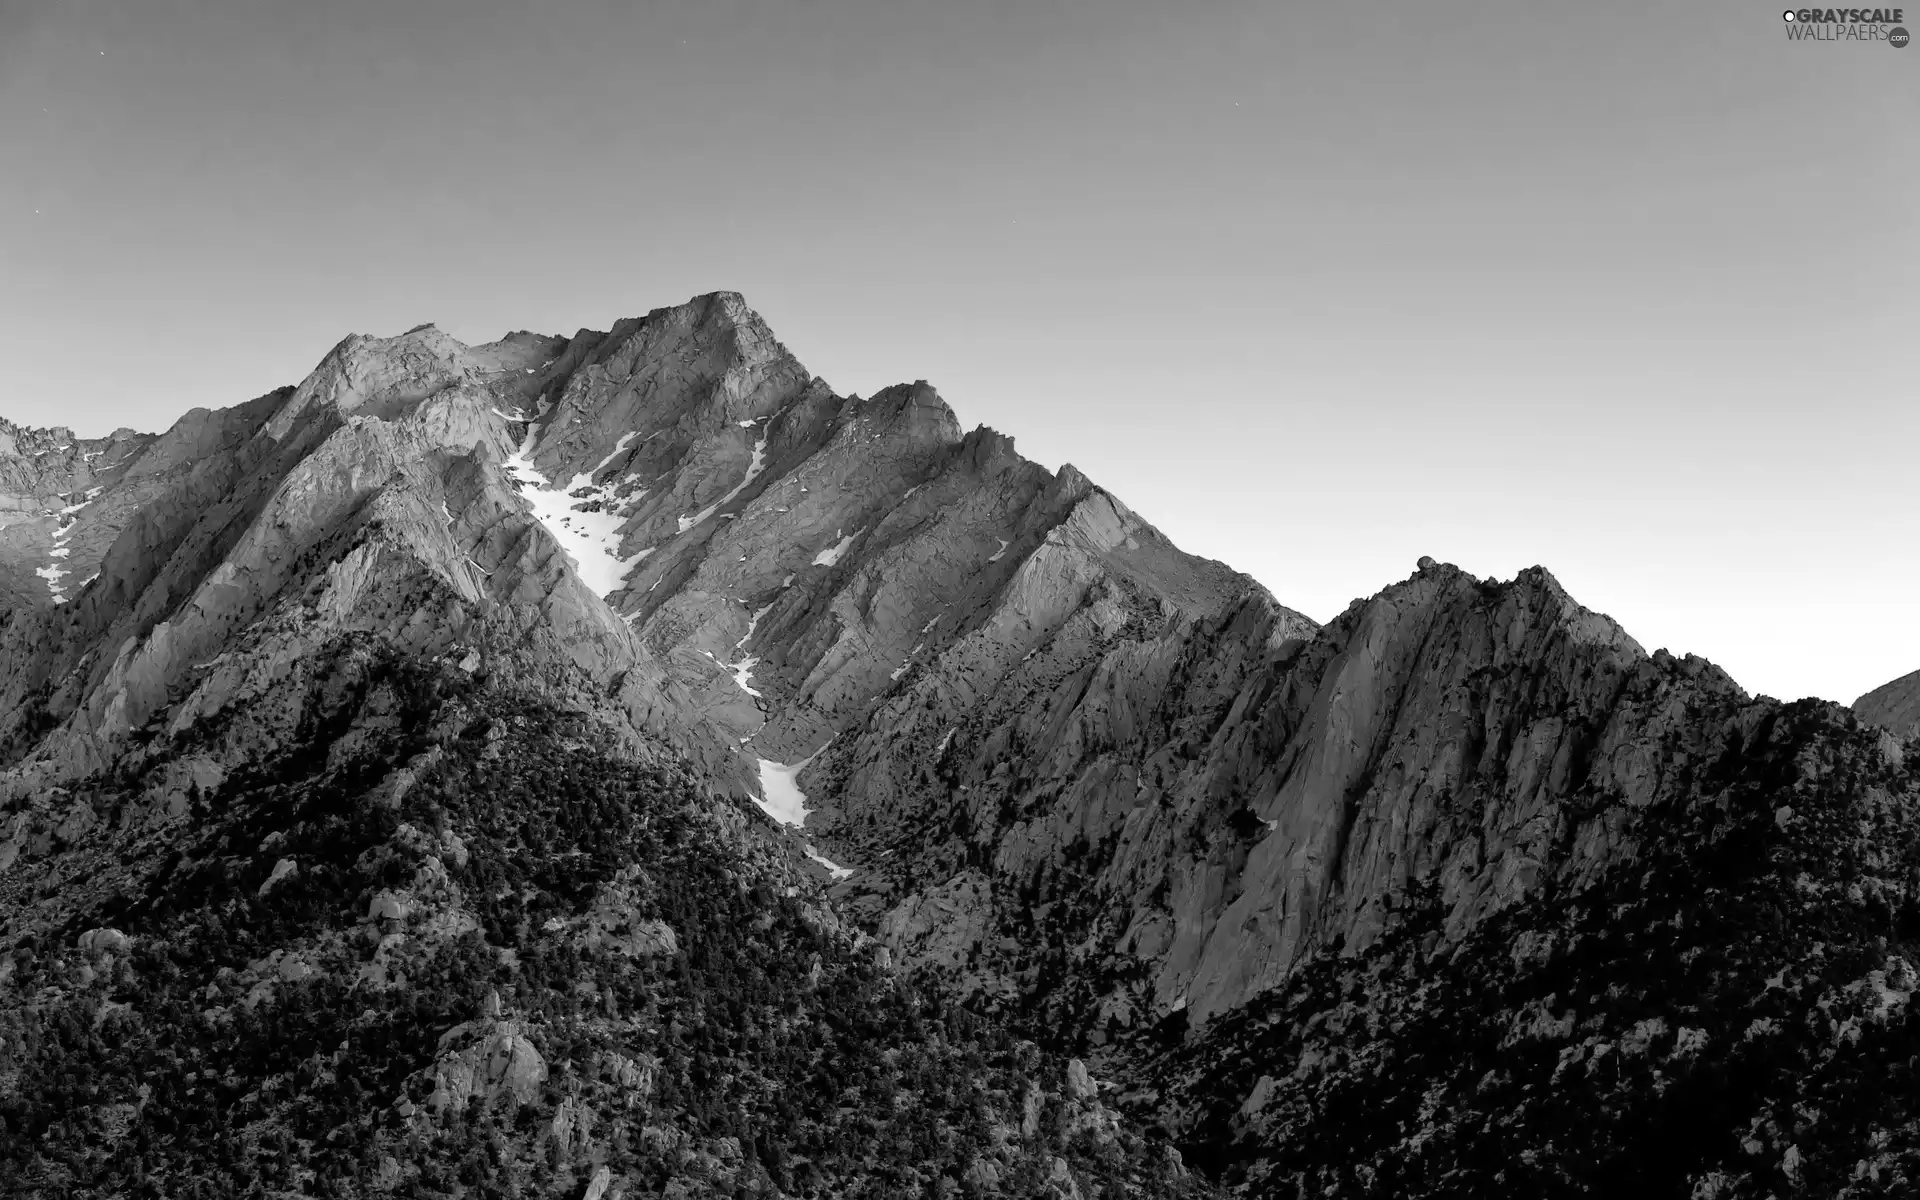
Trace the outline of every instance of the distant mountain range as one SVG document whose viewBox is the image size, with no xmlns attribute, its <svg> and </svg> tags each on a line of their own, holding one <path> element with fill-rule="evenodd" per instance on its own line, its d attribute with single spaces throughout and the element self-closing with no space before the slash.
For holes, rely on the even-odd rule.
<svg viewBox="0 0 1920 1200">
<path fill-rule="evenodd" d="M 0 423 L 0 1185 L 10 1195 L 1092 1196 L 1904 1195 L 1920 1177 L 1914 963 L 1920 962 L 1920 673 L 1842 705 L 1753 698 L 1707 661 L 1648 652 L 1538 568 L 1498 583 L 1432 560 L 1320 627 L 1226 565 L 1188 555 L 1076 468 L 1042 469 L 993 429 L 968 430 L 924 381 L 843 397 L 803 368 L 737 294 L 717 293 L 595 331 L 464 346 L 433 327 L 342 341 L 297 388 L 98 441 Z"/>
</svg>

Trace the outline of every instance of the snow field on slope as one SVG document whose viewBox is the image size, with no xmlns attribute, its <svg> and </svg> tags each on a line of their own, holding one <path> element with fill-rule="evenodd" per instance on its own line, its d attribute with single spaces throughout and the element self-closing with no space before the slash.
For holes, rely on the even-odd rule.
<svg viewBox="0 0 1920 1200">
<path fill-rule="evenodd" d="M 808 810 L 806 806 L 807 798 L 796 782 L 797 775 L 812 758 L 793 765 L 782 764 L 763 758 L 757 758 L 762 795 L 757 802 L 765 812 L 779 822 L 797 827 L 802 826 Z"/>
<path fill-rule="evenodd" d="M 807 798 L 796 783 L 798 774 L 823 752 L 833 739 L 829 740 L 799 762 L 785 765 L 756 755 L 762 794 L 755 802 L 778 822 L 799 827 L 810 810 L 806 806 Z"/>
<path fill-rule="evenodd" d="M 769 816 L 784 824 L 801 827 L 808 812 L 806 805 L 807 798 L 797 784 L 796 777 L 821 751 L 817 750 L 797 764 L 785 765 L 763 758 L 756 758 L 764 797 L 756 801 Z M 810 843 L 803 846 L 807 857 L 825 868 L 836 882 L 854 874 L 854 869 L 843 867 L 824 856 Z"/>
<path fill-rule="evenodd" d="M 632 569 L 652 551 L 649 547 L 623 559 L 619 554 L 620 528 L 624 521 L 611 497 L 612 485 L 594 487 L 591 473 L 576 475 L 566 488 L 553 489 L 530 461 L 536 431 L 530 428 L 522 446 L 505 464 L 510 476 L 523 485 L 521 491 L 536 517 L 567 553 L 583 583 L 603 598 L 623 587 Z M 604 507 L 599 511 L 581 511 L 570 492 L 591 486 Z M 631 437 L 630 433 L 601 464 L 609 463 Z"/>
</svg>

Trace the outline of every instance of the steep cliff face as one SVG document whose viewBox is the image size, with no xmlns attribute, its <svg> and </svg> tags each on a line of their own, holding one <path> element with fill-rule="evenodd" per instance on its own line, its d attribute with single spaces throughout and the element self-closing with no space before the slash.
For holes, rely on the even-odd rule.
<svg viewBox="0 0 1920 1200">
<path fill-rule="evenodd" d="M 951 927 L 954 902 L 926 910 L 915 879 L 987 908 L 969 919 L 978 936 L 963 954 L 979 987 L 1032 1001 L 1036 979 L 1091 993 L 1060 998 L 1083 1028 L 1141 1027 L 1179 1009 L 1200 1024 L 1282 981 L 1307 952 L 1330 945 L 1362 950 L 1395 922 L 1395 906 L 1415 888 L 1433 887 L 1447 917 L 1441 932 L 1455 939 L 1496 912 L 1552 891 L 1576 891 L 1639 848 L 1648 814 L 1688 790 L 1700 766 L 1728 752 L 1724 727 L 1747 697 L 1704 661 L 1648 655 L 1609 620 L 1579 608 L 1544 570 L 1489 584 L 1446 566 L 1428 566 L 1316 632 L 1260 600 L 1143 636 L 1116 625 L 1097 653 L 1057 664 L 1041 656 L 975 720 L 953 720 L 931 678 L 822 759 L 840 831 L 878 865 L 844 888 L 902 898 L 884 927 L 910 961 L 919 936 Z M 964 860 L 951 851 L 950 830 L 968 840 Z"/>
<path fill-rule="evenodd" d="M 1885 727 L 1904 737 L 1911 737 L 1920 734 L 1920 670 L 1893 681 L 1862 696 L 1853 703 L 1852 710 L 1863 720 Z"/>
</svg>

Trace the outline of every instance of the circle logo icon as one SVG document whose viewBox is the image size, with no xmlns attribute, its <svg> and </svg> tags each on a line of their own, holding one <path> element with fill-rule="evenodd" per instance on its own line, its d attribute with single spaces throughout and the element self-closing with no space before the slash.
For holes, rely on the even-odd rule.
<svg viewBox="0 0 1920 1200">
<path fill-rule="evenodd" d="M 1896 48 L 1904 48 L 1908 45 L 1910 38 L 1908 30 L 1903 27 L 1894 27 L 1888 34 L 1889 43 Z"/>
<path fill-rule="evenodd" d="M 1783 18 L 1785 21 L 1790 23 L 1796 20 L 1796 13 L 1792 10 L 1787 10 L 1783 12 Z"/>
</svg>

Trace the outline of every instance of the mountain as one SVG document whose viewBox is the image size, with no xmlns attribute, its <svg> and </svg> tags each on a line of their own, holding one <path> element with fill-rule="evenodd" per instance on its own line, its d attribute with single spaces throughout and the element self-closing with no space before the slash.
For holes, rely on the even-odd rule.
<svg viewBox="0 0 1920 1200">
<path fill-rule="evenodd" d="M 1857 699 L 1852 706 L 1853 711 L 1863 720 L 1888 728 L 1905 737 L 1911 737 L 1920 732 L 1920 671 L 1915 671 L 1869 692 Z"/>
<path fill-rule="evenodd" d="M 0 532 L 0 877 L 0 1178 L 14 1194 L 154 1194 L 797 1195 L 1609 1194 L 1628 1185 L 1678 1195 L 1899 1194 L 1917 1172 L 1912 996 L 1920 915 L 1914 740 L 1837 706 L 1751 698 L 1711 663 L 1647 651 L 1536 568 L 1499 583 L 1432 561 L 1320 627 L 1225 565 L 1188 555 L 1076 468 L 1042 469 L 992 429 L 968 430 L 924 381 L 846 397 L 806 371 L 738 295 L 720 292 L 595 331 L 464 346 L 433 327 L 342 341 L 298 387 L 101 444 L 9 426 L 1 461 L 19 518 Z"/>
</svg>

